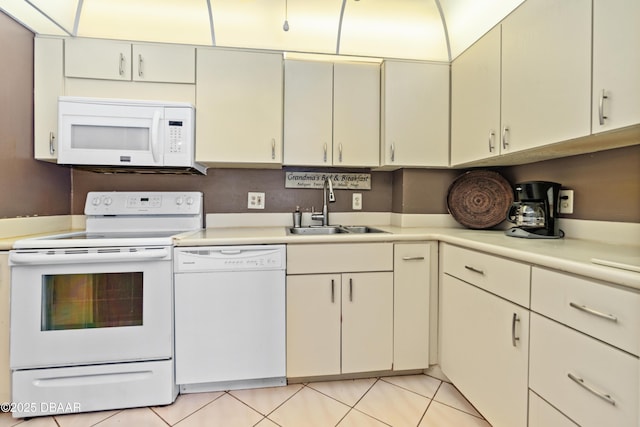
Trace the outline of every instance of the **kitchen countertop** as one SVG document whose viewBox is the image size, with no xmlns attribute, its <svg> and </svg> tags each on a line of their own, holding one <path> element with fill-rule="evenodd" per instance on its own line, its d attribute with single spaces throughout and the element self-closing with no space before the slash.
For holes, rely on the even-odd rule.
<svg viewBox="0 0 640 427">
<path fill-rule="evenodd" d="M 640 246 L 616 245 L 587 240 L 569 238 L 546 240 L 536 240 L 507 237 L 502 231 L 486 230 L 473 230 L 458 228 L 437 228 L 381 226 L 373 226 L 389 233 L 318 235 L 288 235 L 285 227 L 240 227 L 210 228 L 190 234 L 176 240 L 176 246 L 248 245 L 253 244 L 291 244 L 355 242 L 391 242 L 436 240 L 453 244 L 524 262 L 584 276 L 640 290 L 640 273 L 624 269 L 595 264 L 591 260 L 595 258 L 640 267 Z"/>
</svg>

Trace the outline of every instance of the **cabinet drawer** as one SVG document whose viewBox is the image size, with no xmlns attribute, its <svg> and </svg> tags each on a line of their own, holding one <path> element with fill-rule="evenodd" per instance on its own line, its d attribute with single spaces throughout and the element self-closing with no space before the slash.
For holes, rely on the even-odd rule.
<svg viewBox="0 0 640 427">
<path fill-rule="evenodd" d="M 535 267 L 532 272 L 532 293 L 531 302 L 532 310 L 551 318 L 636 355 L 640 354 L 640 293 L 609 286 L 596 281 Z"/>
<path fill-rule="evenodd" d="M 287 245 L 287 274 L 331 273 L 375 271 L 393 271 L 393 243 L 339 243 L 337 244 L 309 245 Z"/>
<path fill-rule="evenodd" d="M 525 307 L 529 307 L 530 297 L 530 266 L 525 264 L 486 254 L 450 245 L 444 244 L 442 249 L 443 257 L 443 272 L 486 290 Z"/>
<path fill-rule="evenodd" d="M 529 394 L 529 422 L 528 427 L 576 427 L 577 425 L 556 409 L 542 399 L 536 394 L 530 391 Z"/>
<path fill-rule="evenodd" d="M 638 398 L 639 364 L 637 358 L 588 336 L 532 312 L 531 318 L 530 349 L 530 374 L 529 385 L 531 389 L 559 410 L 582 426 L 586 427 L 615 426 L 619 427 L 630 426 L 638 427 Z"/>
</svg>

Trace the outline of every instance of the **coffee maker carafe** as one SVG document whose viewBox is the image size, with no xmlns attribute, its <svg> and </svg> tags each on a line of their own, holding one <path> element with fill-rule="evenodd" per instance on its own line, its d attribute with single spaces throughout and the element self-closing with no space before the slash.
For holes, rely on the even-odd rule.
<svg viewBox="0 0 640 427">
<path fill-rule="evenodd" d="M 561 184 L 542 181 L 522 182 L 515 185 L 515 201 L 512 205 L 507 215 L 507 220 L 517 225 L 504 232 L 507 236 L 537 239 L 549 239 L 560 238 L 565 235 L 558 227 L 557 217 L 559 204 L 559 196 Z"/>
</svg>

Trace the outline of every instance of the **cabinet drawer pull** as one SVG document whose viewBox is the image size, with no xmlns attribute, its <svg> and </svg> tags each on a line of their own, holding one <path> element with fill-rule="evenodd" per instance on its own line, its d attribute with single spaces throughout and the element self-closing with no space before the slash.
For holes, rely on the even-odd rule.
<svg viewBox="0 0 640 427">
<path fill-rule="evenodd" d="M 335 281 L 333 278 L 331 281 L 331 303 L 334 303 L 335 301 Z"/>
<path fill-rule="evenodd" d="M 604 400 L 611 405 L 616 406 L 616 402 L 610 395 L 605 393 L 598 390 L 594 387 L 586 383 L 585 383 L 584 379 L 578 377 L 571 373 L 567 373 L 568 377 L 573 381 L 591 393 Z"/>
<path fill-rule="evenodd" d="M 512 322 L 512 346 L 515 347 L 517 346 L 517 341 L 521 340 L 520 339 L 519 337 L 516 337 L 516 323 L 520 321 L 517 316 L 517 313 L 513 313 Z"/>
<path fill-rule="evenodd" d="M 484 271 L 471 266 L 466 265 L 463 267 L 468 270 L 479 274 L 484 275 Z"/>
<path fill-rule="evenodd" d="M 425 257 L 421 256 L 408 256 L 406 257 L 402 257 L 403 261 L 420 261 L 425 259 Z"/>
<path fill-rule="evenodd" d="M 616 316 L 599 311 L 588 307 L 584 305 L 580 305 L 570 301 L 569 306 L 576 309 L 590 314 L 595 316 L 609 320 L 614 322 L 618 322 L 618 318 Z"/>
<path fill-rule="evenodd" d="M 349 280 L 349 299 L 351 303 L 353 300 L 353 280 L 351 277 Z"/>
<path fill-rule="evenodd" d="M 605 95 L 605 91 L 606 90 L 602 89 L 599 101 L 599 122 L 600 126 L 605 124 L 605 119 L 609 118 L 608 117 L 604 115 L 604 100 L 608 98 L 609 97 Z"/>
</svg>

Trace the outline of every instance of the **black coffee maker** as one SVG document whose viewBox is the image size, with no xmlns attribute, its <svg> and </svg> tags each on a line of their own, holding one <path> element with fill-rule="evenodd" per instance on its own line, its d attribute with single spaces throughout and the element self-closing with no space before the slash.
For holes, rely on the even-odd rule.
<svg viewBox="0 0 640 427">
<path fill-rule="evenodd" d="M 507 215 L 507 220 L 517 225 L 504 232 L 507 236 L 537 239 L 552 239 L 564 237 L 564 232 L 558 228 L 558 218 L 559 200 L 561 184 L 552 182 L 540 181 L 533 181 L 515 184 L 515 201 L 512 205 Z"/>
</svg>

